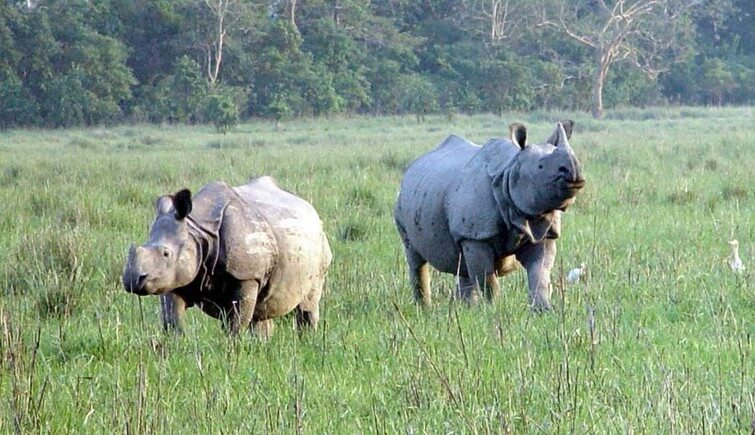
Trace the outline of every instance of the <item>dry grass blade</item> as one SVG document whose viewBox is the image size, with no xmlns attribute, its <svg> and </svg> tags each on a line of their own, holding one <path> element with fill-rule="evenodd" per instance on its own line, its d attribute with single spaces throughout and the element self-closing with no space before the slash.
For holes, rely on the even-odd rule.
<svg viewBox="0 0 755 435">
<path fill-rule="evenodd" d="M 402 320 L 404 324 L 409 331 L 411 336 L 418 346 L 426 360 L 446 390 L 447 393 L 456 406 L 460 406 L 460 402 L 453 390 L 447 377 L 439 369 L 431 356 L 426 349 L 426 347 L 419 339 L 413 329 L 396 302 L 392 300 L 392 305 Z"/>
</svg>

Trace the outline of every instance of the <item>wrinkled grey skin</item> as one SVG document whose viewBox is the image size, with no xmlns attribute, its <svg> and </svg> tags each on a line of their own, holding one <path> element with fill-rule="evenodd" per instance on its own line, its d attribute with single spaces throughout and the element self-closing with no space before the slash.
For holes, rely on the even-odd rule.
<svg viewBox="0 0 755 435">
<path fill-rule="evenodd" d="M 157 214 L 146 243 L 141 246 L 131 246 L 122 279 L 125 290 L 138 295 L 159 295 L 161 300 L 161 316 L 165 329 L 181 331 L 185 309 L 195 305 L 211 316 L 222 320 L 232 334 L 252 327 L 266 337 L 272 332 L 272 319 L 296 310 L 297 327 L 316 327 L 319 319 L 319 302 L 332 256 L 319 216 L 311 205 L 304 200 L 279 188 L 271 177 L 262 177 L 240 187 L 231 187 L 221 182 L 205 185 L 192 199 L 188 190 L 161 197 L 156 202 Z"/>
<path fill-rule="evenodd" d="M 441 272 L 457 274 L 459 278 L 459 296 L 474 302 L 481 286 L 488 300 L 494 300 L 499 292 L 497 277 L 514 270 L 519 262 L 527 269 L 530 306 L 537 311 L 550 309 L 550 273 L 556 253 L 555 241 L 560 231 L 560 213 L 568 207 L 584 184 L 581 166 L 568 143 L 573 123 L 565 120 L 542 145 L 526 145 L 526 130 L 522 124 L 512 125 L 512 139 L 492 139 L 481 147 L 457 136 L 451 135 L 438 147 L 414 161 L 407 170 L 402 182 L 394 212 L 394 216 L 404 247 L 415 298 L 427 305 L 431 304 L 428 263 Z"/>
</svg>

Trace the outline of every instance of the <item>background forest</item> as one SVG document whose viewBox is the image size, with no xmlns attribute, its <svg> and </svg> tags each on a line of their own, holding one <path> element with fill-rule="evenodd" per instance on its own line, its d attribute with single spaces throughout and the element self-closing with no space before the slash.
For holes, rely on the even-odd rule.
<svg viewBox="0 0 755 435">
<path fill-rule="evenodd" d="M 284 118 L 339 113 L 395 114 L 464 113 L 551 109 L 586 110 L 601 118 L 604 107 L 679 104 L 702 105 L 751 104 L 755 98 L 755 16 L 750 0 L 223 0 L 0 0 L 0 128 L 19 126 L 75 126 L 131 121 L 194 123 L 213 122 L 221 130 L 246 117 Z"/>
</svg>

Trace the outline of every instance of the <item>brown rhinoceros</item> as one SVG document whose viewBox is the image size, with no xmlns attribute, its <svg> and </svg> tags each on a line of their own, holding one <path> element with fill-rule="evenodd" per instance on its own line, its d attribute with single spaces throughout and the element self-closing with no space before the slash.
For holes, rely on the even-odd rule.
<svg viewBox="0 0 755 435">
<path fill-rule="evenodd" d="M 220 182 L 205 185 L 192 199 L 189 189 L 157 198 L 156 215 L 146 243 L 141 246 L 131 246 L 122 279 L 126 291 L 139 295 L 159 295 L 161 300 L 161 317 L 165 328 L 181 331 L 186 308 L 196 305 L 209 315 L 222 320 L 232 334 L 253 326 L 264 335 L 271 334 L 272 320 L 296 309 L 296 323 L 299 328 L 306 326 L 316 327 L 319 317 L 319 303 L 332 255 L 317 212 L 308 202 L 279 188 L 271 177 L 262 177 L 236 188 Z"/>
<path fill-rule="evenodd" d="M 530 303 L 534 310 L 550 309 L 550 273 L 556 253 L 555 239 L 559 236 L 561 212 L 568 206 L 585 183 L 581 167 L 568 142 L 573 122 L 557 123 L 555 132 L 542 145 L 526 144 L 526 128 L 520 124 L 512 124 L 511 139 L 493 139 L 480 147 L 458 136 L 450 136 L 440 146 L 415 160 L 408 168 L 401 184 L 394 215 L 404 247 L 415 298 L 427 305 L 431 303 L 428 263 L 442 272 L 457 274 L 460 282 L 459 292 L 462 297 L 474 300 L 478 287 L 483 287 L 488 298 L 493 300 L 499 291 L 496 276 L 511 271 L 516 264 L 515 259 L 525 267 L 528 275 Z"/>
</svg>

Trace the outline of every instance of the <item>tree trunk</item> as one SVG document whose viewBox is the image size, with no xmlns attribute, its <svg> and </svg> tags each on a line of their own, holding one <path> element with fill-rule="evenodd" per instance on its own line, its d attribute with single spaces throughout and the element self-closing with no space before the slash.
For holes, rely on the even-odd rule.
<svg viewBox="0 0 755 435">
<path fill-rule="evenodd" d="M 592 103 L 592 114 L 595 119 L 600 119 L 604 116 L 603 100 L 602 96 L 603 92 L 605 79 L 612 60 L 609 51 L 609 53 L 599 52 L 596 72 L 594 77 Z"/>
<path fill-rule="evenodd" d="M 296 23 L 296 16 L 297 0 L 288 0 L 286 7 L 286 13 L 291 24 L 294 30 L 298 33 L 299 31 L 298 27 Z"/>
<path fill-rule="evenodd" d="M 338 0 L 333 0 L 333 20 L 335 24 L 336 28 L 340 26 L 340 19 L 339 12 L 341 8 L 339 4 L 338 5 Z"/>
<path fill-rule="evenodd" d="M 592 110 L 592 114 L 594 118 L 598 119 L 602 118 L 604 113 L 603 109 L 602 92 L 603 92 L 604 78 L 599 71 L 595 76 L 595 80 L 593 85 Z"/>
<path fill-rule="evenodd" d="M 212 86 L 217 82 L 222 61 L 224 46 L 224 40 L 228 30 L 226 18 L 229 13 L 229 8 L 233 0 L 220 0 L 216 2 L 209 0 L 205 0 L 205 3 L 217 20 L 216 27 L 217 31 L 217 35 L 215 40 L 207 43 L 206 47 L 207 57 L 207 71 L 209 80 Z"/>
</svg>

